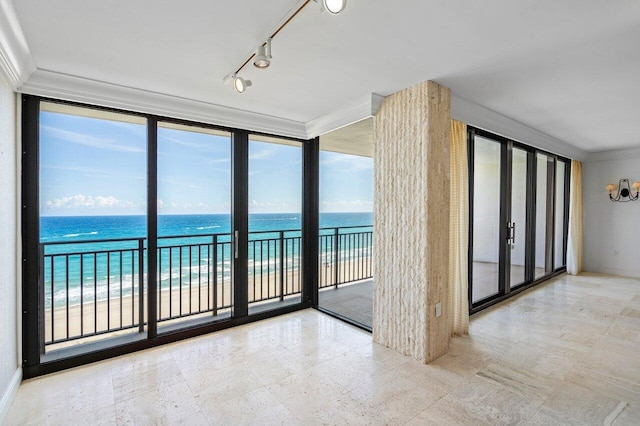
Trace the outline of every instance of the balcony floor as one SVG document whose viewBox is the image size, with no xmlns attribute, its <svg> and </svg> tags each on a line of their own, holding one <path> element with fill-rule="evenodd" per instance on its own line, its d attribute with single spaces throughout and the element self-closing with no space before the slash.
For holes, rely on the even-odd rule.
<svg viewBox="0 0 640 426">
<path fill-rule="evenodd" d="M 476 425 L 499 424 L 640 424 L 640 280 L 597 275 L 571 276 L 562 275 L 478 314 L 471 319 L 471 336 L 452 339 L 450 352 L 428 366 L 373 343 L 370 334 L 312 309 L 306 310 L 23 382 L 6 419 L 7 425 L 26 424 L 317 424 L 463 424 Z"/>
<path fill-rule="evenodd" d="M 325 309 L 357 322 L 371 329 L 372 328 L 373 292 L 373 278 L 353 283 L 340 285 L 338 288 L 330 287 L 323 289 L 319 292 L 319 306 Z"/>
</svg>

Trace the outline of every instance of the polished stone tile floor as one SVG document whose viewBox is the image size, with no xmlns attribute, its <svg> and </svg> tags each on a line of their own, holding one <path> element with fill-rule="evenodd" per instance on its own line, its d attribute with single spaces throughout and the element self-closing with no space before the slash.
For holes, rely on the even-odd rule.
<svg viewBox="0 0 640 426">
<path fill-rule="evenodd" d="M 5 424 L 98 425 L 157 425 L 161 424 L 214 425 L 270 424 L 313 425 L 317 424 L 506 425 L 516 424 L 535 425 L 640 425 L 640 280 L 592 275 L 575 277 L 561 276 L 471 318 L 471 336 L 452 339 L 450 352 L 427 366 L 371 342 L 371 335 L 311 309 L 24 382 L 10 410 Z"/>
</svg>

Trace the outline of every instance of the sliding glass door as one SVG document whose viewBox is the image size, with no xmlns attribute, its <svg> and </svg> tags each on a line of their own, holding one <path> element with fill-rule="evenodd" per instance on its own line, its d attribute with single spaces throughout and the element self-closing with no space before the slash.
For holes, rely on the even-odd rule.
<svg viewBox="0 0 640 426">
<path fill-rule="evenodd" d="M 43 359 L 47 359 L 54 350 L 98 343 L 108 338 L 124 340 L 144 335 L 146 311 L 145 249 L 147 229 L 146 206 L 146 119 L 137 116 L 42 101 L 38 112 L 40 144 L 39 155 L 39 204 L 40 208 L 38 245 L 39 253 L 39 284 L 41 321 L 40 350 Z"/>
<path fill-rule="evenodd" d="M 542 152 L 507 139 L 475 128 L 469 128 L 469 146 L 471 186 L 470 233 L 470 305 L 472 311 L 479 310 L 565 267 L 566 250 L 566 225 L 568 216 L 567 195 L 568 187 L 567 160 Z"/>
<path fill-rule="evenodd" d="M 249 141 L 249 225 L 248 258 L 248 292 L 249 312 L 254 313 L 273 309 L 284 304 L 301 303 L 302 275 L 301 267 L 302 243 L 302 143 L 279 138 L 251 135 Z"/>
<path fill-rule="evenodd" d="M 25 96 L 23 106 L 23 187 L 24 305 L 23 344 L 25 376 L 29 377 L 147 347 L 311 306 L 317 289 L 317 198 L 317 140 L 304 141 L 264 135 L 171 119 Z"/>
<path fill-rule="evenodd" d="M 509 266 L 509 280 L 511 288 L 519 286 L 527 281 L 526 266 L 527 244 L 526 245 L 527 215 L 528 160 L 530 155 L 525 149 L 513 147 L 511 151 L 511 179 L 510 186 L 511 190 L 510 199 L 510 220 L 507 226 L 508 230 L 507 241 L 508 246 L 507 251 L 510 259 Z"/>
<path fill-rule="evenodd" d="M 372 330 L 373 314 L 373 215 L 372 211 L 373 191 L 373 158 L 320 149 L 320 255 L 318 285 L 319 289 L 319 308 L 368 330 Z M 321 149 L 324 144 L 321 138 Z"/>
<path fill-rule="evenodd" d="M 501 176 L 503 152 L 503 147 L 499 142 L 478 136 L 474 139 L 473 150 L 474 165 L 473 174 L 473 228 L 472 299 L 473 303 L 486 299 L 500 292 L 500 255 L 502 244 L 501 227 Z"/>
<path fill-rule="evenodd" d="M 157 292 L 157 318 L 160 330 L 172 329 L 179 325 L 192 325 L 215 319 L 229 318 L 233 305 L 231 275 L 231 153 L 231 133 L 210 128 L 165 122 L 159 122 L 157 128 L 158 149 L 157 154 L 158 162 L 157 185 L 158 189 Z"/>
<path fill-rule="evenodd" d="M 554 247 L 554 267 L 556 270 L 560 268 L 566 267 L 567 233 L 568 229 L 566 219 L 569 213 L 568 208 L 569 177 L 568 172 L 569 165 L 568 161 L 559 159 L 556 163 L 555 192 L 555 212 Z"/>
<path fill-rule="evenodd" d="M 540 153 L 536 154 L 536 208 L 535 213 L 536 217 L 535 236 L 535 279 L 540 278 L 552 272 L 553 268 L 552 250 L 553 238 L 553 200 L 554 159 L 550 156 Z"/>
</svg>

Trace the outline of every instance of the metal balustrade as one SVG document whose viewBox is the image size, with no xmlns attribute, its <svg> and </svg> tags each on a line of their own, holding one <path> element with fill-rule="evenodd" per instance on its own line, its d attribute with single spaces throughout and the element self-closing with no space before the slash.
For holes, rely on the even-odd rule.
<svg viewBox="0 0 640 426">
<path fill-rule="evenodd" d="M 333 287 L 337 288 L 339 285 L 370 278 L 374 275 L 372 270 L 373 244 L 373 230 L 372 226 L 360 227 L 322 228 L 319 234 L 320 254 L 319 277 L 319 288 Z"/>
<path fill-rule="evenodd" d="M 51 345 L 126 330 L 137 329 L 143 332 L 146 321 L 146 238 L 132 238 L 40 243 L 40 286 L 44 345 Z M 216 316 L 231 309 L 233 301 L 232 292 L 231 265 L 233 253 L 230 234 L 210 234 L 204 235 L 158 237 L 157 275 L 158 279 L 157 303 L 158 323 L 201 315 Z M 256 304 L 271 301 L 281 301 L 290 296 L 300 294 L 302 286 L 302 239 L 300 230 L 250 232 L 248 245 L 249 303 Z M 372 277 L 372 226 L 358 227 L 322 228 L 319 235 L 319 267 L 318 286 L 323 289 Z"/>
</svg>

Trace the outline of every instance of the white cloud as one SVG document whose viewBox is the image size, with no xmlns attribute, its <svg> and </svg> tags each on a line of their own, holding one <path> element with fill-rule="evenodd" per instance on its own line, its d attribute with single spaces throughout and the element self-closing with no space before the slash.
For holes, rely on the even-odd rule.
<svg viewBox="0 0 640 426">
<path fill-rule="evenodd" d="M 333 167 L 345 170 L 358 171 L 369 170 L 373 170 L 373 158 L 352 155 L 333 153 L 324 153 L 324 159 L 320 162 L 321 167 Z"/>
<path fill-rule="evenodd" d="M 112 178 L 116 172 L 112 169 L 105 169 L 88 167 L 74 166 L 44 165 L 40 167 L 44 169 L 57 170 L 68 171 L 82 173 L 86 175 L 91 177 L 106 178 Z M 117 171 L 118 177 L 123 178 L 141 180 L 146 180 L 146 177 L 143 175 L 131 174 L 125 174 L 121 171 Z"/>
<path fill-rule="evenodd" d="M 131 208 L 136 207 L 136 204 L 131 202 L 119 200 L 113 196 L 105 196 L 99 195 L 95 196 L 78 194 L 72 196 L 50 200 L 45 203 L 46 207 L 50 209 L 63 209 L 82 208 L 95 209 L 124 208 Z"/>
<path fill-rule="evenodd" d="M 122 144 L 111 138 L 103 138 L 59 128 L 56 127 L 43 125 L 41 128 L 43 132 L 43 135 L 68 142 L 107 150 L 132 153 L 144 153 L 145 150 L 136 146 Z"/>
<path fill-rule="evenodd" d="M 367 200 L 337 200 L 335 201 L 322 201 L 321 206 L 321 211 L 328 212 L 369 212 L 373 210 L 373 201 Z"/>
<path fill-rule="evenodd" d="M 165 140 L 170 142 L 184 146 L 195 148 L 205 148 L 209 146 L 209 144 L 206 144 L 186 141 L 181 139 L 166 136 L 162 136 L 160 137 L 159 138 L 159 142 L 165 141 Z"/>
<path fill-rule="evenodd" d="M 289 204 L 285 202 L 278 202 L 276 203 L 268 201 L 269 202 L 258 202 L 258 201 L 254 199 L 251 203 L 253 207 L 270 207 L 268 208 L 277 207 L 283 207 L 287 208 L 292 207 L 296 207 Z"/>
<path fill-rule="evenodd" d="M 210 165 L 225 163 L 230 163 L 230 158 L 220 158 L 218 159 L 208 159 L 207 162 Z"/>
<path fill-rule="evenodd" d="M 266 148 L 268 149 L 263 149 L 258 152 L 251 153 L 249 156 L 249 160 L 257 160 L 266 159 L 271 157 L 276 153 L 276 149 L 270 149 Z"/>
</svg>

